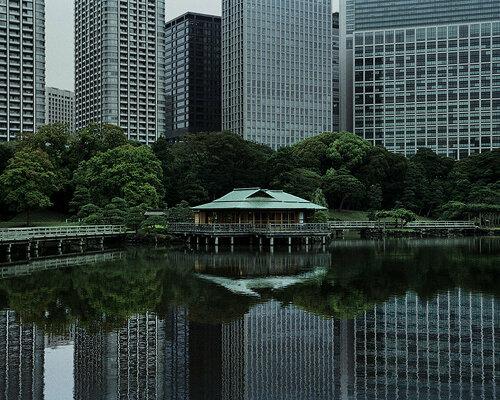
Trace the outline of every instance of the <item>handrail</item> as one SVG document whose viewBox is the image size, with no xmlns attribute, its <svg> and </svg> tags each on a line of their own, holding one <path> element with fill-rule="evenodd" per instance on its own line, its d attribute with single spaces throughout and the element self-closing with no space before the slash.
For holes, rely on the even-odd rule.
<svg viewBox="0 0 500 400">
<path fill-rule="evenodd" d="M 204 233 L 208 234 L 233 233 L 237 234 L 252 233 L 260 234 L 279 233 L 323 233 L 341 229 L 367 229 L 406 228 L 423 229 L 427 228 L 446 229 L 454 228 L 463 229 L 476 228 L 476 223 L 469 221 L 419 221 L 406 224 L 398 223 L 391 221 L 331 221 L 327 223 L 281 224 L 224 223 L 206 224 L 182 223 L 172 223 L 168 224 L 168 230 L 173 233 Z"/>
<path fill-rule="evenodd" d="M 0 242 L 13 241 L 38 240 L 42 240 L 62 238 L 72 237 L 77 238 L 101 236 L 107 236 L 124 234 L 126 231 L 124 226 L 118 225 L 91 225 L 87 226 L 65 226 L 45 227 L 23 228 L 0 229 Z"/>
</svg>

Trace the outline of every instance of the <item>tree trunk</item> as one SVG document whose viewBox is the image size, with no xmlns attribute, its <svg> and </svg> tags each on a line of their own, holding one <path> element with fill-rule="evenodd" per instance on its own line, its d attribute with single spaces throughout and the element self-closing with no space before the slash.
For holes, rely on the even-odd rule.
<svg viewBox="0 0 500 400">
<path fill-rule="evenodd" d="M 341 212 L 343 208 L 344 203 L 346 199 L 346 196 L 343 196 L 341 202 L 339 206 L 339 211 Z"/>
<path fill-rule="evenodd" d="M 31 214 L 30 216 L 31 212 L 29 208 L 27 210 L 27 227 L 30 227 L 31 221 Z"/>
</svg>

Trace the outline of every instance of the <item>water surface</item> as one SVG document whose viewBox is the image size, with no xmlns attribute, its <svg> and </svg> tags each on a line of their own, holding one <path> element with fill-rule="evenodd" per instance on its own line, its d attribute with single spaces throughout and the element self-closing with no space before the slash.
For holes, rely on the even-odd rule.
<svg viewBox="0 0 500 400">
<path fill-rule="evenodd" d="M 232 252 L 228 249 L 197 249 L 127 248 L 98 253 L 15 261 L 3 269 L 0 285 L 0 359 L 0 399 L 326 399 L 496 399 L 499 390 L 500 280 L 500 241 L 494 238 L 425 240 L 337 241 L 327 248 L 278 250 L 273 253 L 250 248 Z"/>
</svg>

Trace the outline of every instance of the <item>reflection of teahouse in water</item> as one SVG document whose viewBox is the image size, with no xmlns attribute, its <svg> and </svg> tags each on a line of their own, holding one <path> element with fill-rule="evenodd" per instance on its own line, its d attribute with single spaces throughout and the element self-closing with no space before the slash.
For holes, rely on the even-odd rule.
<svg viewBox="0 0 500 400">
<path fill-rule="evenodd" d="M 319 267 L 326 268 L 330 267 L 331 259 L 330 254 L 324 253 L 307 253 L 303 252 L 285 253 L 275 252 L 277 253 L 240 253 L 196 253 L 180 256 L 183 258 L 192 258 L 192 262 L 195 272 L 205 274 L 210 274 L 227 277 L 240 277 L 294 275 L 305 272 L 309 272 Z"/>
</svg>

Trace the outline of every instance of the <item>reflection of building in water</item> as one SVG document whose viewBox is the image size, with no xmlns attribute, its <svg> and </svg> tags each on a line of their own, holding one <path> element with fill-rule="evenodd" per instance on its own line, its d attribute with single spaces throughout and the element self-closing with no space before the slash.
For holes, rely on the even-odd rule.
<svg viewBox="0 0 500 400">
<path fill-rule="evenodd" d="M 308 399 L 331 399 L 340 397 L 340 372 L 338 360 L 343 342 L 340 336 L 341 323 L 314 315 L 290 306 L 284 307 L 273 301 L 255 306 L 241 321 L 223 327 L 223 398 L 240 399 L 283 399 L 287 398 Z"/>
<path fill-rule="evenodd" d="M 13 399 L 43 399 L 44 374 L 44 341 L 43 334 L 33 325 L 24 325 L 16 320 L 16 314 L 12 311 L 0 311 L 0 398 L 8 400 Z"/>
<path fill-rule="evenodd" d="M 216 275 L 231 276 L 244 276 L 289 275 L 298 273 L 318 267 L 328 268 L 331 263 L 331 255 L 326 253 L 277 253 L 250 253 L 246 254 L 238 253 L 203 253 L 183 254 L 179 256 L 185 261 L 189 260 L 195 267 L 195 271 L 201 273 L 212 273 Z"/>
<path fill-rule="evenodd" d="M 156 399 L 164 399 L 165 347 L 164 322 L 154 314 L 149 313 L 144 315 L 132 317 L 128 320 L 125 326 L 116 332 L 105 334 L 89 335 L 83 329 L 78 329 L 75 336 L 75 399 L 135 399 L 139 398 Z"/>
<path fill-rule="evenodd" d="M 151 313 L 130 318 L 124 327 L 115 332 L 107 334 L 101 333 L 90 335 L 80 328 L 75 331 L 75 399 L 80 400 L 100 399 L 105 400 L 124 399 L 191 400 L 221 397 L 221 326 L 198 324 L 187 320 L 185 308 L 171 308 L 164 320 Z"/>
<path fill-rule="evenodd" d="M 355 362 L 353 394 L 355 398 L 382 399 L 406 398 L 447 399 L 496 399 L 496 377 L 499 359 L 495 347 L 495 341 L 498 337 L 498 325 L 495 321 L 495 315 L 498 311 L 496 301 L 486 296 L 474 295 L 458 290 L 453 292 L 442 294 L 427 302 L 419 300 L 416 294 L 410 293 L 403 297 L 392 299 L 382 306 L 365 313 L 355 321 L 353 332 L 355 336 L 354 358 Z"/>
<path fill-rule="evenodd" d="M 498 324 L 495 320 L 496 301 L 485 296 L 468 294 L 458 291 L 439 295 L 429 302 L 421 302 L 415 294 L 391 300 L 384 305 L 364 313 L 354 321 L 335 321 L 318 317 L 290 306 L 284 307 L 275 302 L 257 305 L 240 321 L 223 327 L 223 398 L 240 399 L 282 399 L 286 398 L 319 399 L 347 398 L 358 399 L 450 399 L 495 399 L 498 369 L 498 356 L 494 341 L 498 335 Z"/>
<path fill-rule="evenodd" d="M 165 400 L 187 400 L 220 399 L 222 391 L 221 387 L 222 359 L 222 329 L 220 324 L 211 325 L 196 323 L 187 319 L 187 310 L 183 308 L 171 308 L 165 320 Z"/>
</svg>

